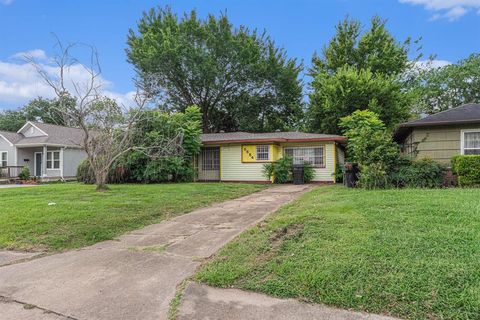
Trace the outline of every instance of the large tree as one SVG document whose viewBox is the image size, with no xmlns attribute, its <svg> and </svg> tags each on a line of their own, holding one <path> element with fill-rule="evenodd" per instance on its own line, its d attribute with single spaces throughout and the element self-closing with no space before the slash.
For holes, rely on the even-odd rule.
<svg viewBox="0 0 480 320">
<path fill-rule="evenodd" d="M 411 94 L 402 88 L 403 74 L 412 64 L 408 57 L 410 45 L 410 38 L 399 44 L 386 28 L 386 22 L 378 17 L 374 17 L 371 21 L 370 28 L 362 33 L 362 25 L 358 21 L 346 19 L 337 25 L 335 34 L 320 56 L 314 55 L 310 72 L 313 79 L 311 84 L 310 101 L 308 112 L 308 125 L 311 131 L 330 133 L 340 133 L 339 120 L 357 110 L 370 109 L 378 114 L 387 127 L 391 128 L 409 116 L 409 106 L 411 102 Z"/>
<path fill-rule="evenodd" d="M 424 66 L 417 74 L 415 87 L 418 98 L 415 108 L 416 113 L 424 113 L 431 114 L 449 109 L 467 103 L 480 103 L 480 54 L 476 53 L 465 59 L 461 60 L 456 63 L 441 67 L 432 67 L 431 63 Z"/>
<path fill-rule="evenodd" d="M 210 15 L 205 19 L 200 19 L 194 11 L 179 18 L 169 9 L 158 8 L 145 13 L 138 23 L 137 31 L 130 30 L 127 49 L 128 59 L 135 67 L 146 86 L 146 90 L 157 98 L 159 104 L 171 110 L 184 111 L 189 105 L 198 105 L 202 113 L 202 126 L 204 132 L 245 130 L 252 131 L 269 131 L 277 129 L 286 129 L 296 125 L 302 115 L 302 87 L 298 77 L 302 68 L 295 60 L 287 58 L 285 51 L 275 46 L 274 42 L 264 33 L 241 26 L 235 29 L 225 14 L 218 17 Z"/>
</svg>

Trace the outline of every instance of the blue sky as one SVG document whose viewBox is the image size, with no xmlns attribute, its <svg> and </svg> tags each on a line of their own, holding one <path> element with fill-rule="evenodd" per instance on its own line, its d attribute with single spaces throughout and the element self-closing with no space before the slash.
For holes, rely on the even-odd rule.
<svg viewBox="0 0 480 320">
<path fill-rule="evenodd" d="M 238 0 L 234 1 L 206 0 L 153 1 L 129 0 L 71 0 L 67 1 L 53 0 L 0 0 L 0 108 L 17 108 L 38 95 L 51 95 L 50 91 L 39 82 L 28 65 L 18 58 L 22 52 L 32 51 L 40 61 L 46 61 L 53 53 L 54 38 L 52 32 L 65 42 L 81 42 L 95 45 L 100 55 L 103 76 L 108 94 L 125 102 L 134 88 L 131 80 L 134 74 L 132 67 L 126 60 L 125 51 L 128 28 L 134 28 L 143 11 L 158 5 L 169 5 L 176 13 L 181 13 L 195 9 L 203 16 L 212 13 L 226 12 L 235 25 L 243 24 L 252 28 L 265 29 L 278 45 L 284 47 L 290 57 L 296 57 L 308 66 L 313 52 L 321 49 L 333 35 L 335 23 L 347 16 L 358 19 L 366 24 L 375 13 L 388 20 L 388 28 L 399 41 L 408 37 L 417 38 L 422 37 L 424 55 L 436 54 L 438 60 L 453 62 L 463 58 L 474 52 L 480 52 L 480 0 L 288 0 Z"/>
</svg>

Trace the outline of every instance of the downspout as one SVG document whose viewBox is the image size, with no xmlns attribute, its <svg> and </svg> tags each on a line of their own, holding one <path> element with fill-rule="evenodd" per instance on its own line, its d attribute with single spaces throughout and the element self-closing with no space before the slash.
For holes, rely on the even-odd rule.
<svg viewBox="0 0 480 320">
<path fill-rule="evenodd" d="M 61 160 L 60 171 L 61 181 L 65 181 L 63 174 L 64 172 L 64 149 L 66 148 L 65 146 L 60 149 L 60 162 Z"/>
</svg>

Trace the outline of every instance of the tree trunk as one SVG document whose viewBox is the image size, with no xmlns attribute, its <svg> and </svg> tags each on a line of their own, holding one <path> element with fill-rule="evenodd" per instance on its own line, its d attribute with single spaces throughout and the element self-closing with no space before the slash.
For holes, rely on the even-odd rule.
<svg viewBox="0 0 480 320">
<path fill-rule="evenodd" d="M 101 192 L 107 191 L 109 189 L 107 185 L 107 181 L 108 173 L 107 171 L 102 170 L 98 172 L 97 171 L 95 175 L 96 181 L 96 191 Z"/>
</svg>

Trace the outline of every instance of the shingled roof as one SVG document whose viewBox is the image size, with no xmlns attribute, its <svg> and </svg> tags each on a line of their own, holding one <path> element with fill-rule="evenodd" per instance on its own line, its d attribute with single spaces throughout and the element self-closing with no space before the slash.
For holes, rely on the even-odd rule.
<svg viewBox="0 0 480 320">
<path fill-rule="evenodd" d="M 400 124 L 394 135 L 396 141 L 398 141 L 406 137 L 411 130 L 415 127 L 438 126 L 443 126 L 463 124 L 471 124 L 480 123 L 480 104 L 475 104 L 471 103 L 469 104 L 465 104 L 455 108 L 450 109 L 430 115 L 424 118 Z"/>
<path fill-rule="evenodd" d="M 21 140 L 23 137 L 24 136 L 15 132 L 4 131 L 0 131 L 0 135 L 4 137 L 6 139 L 11 143 L 14 144 Z"/>
<path fill-rule="evenodd" d="M 323 141 L 344 141 L 345 137 L 337 135 L 321 134 L 297 132 L 282 132 L 260 133 L 236 132 L 230 132 L 226 133 L 217 133 L 201 134 L 201 141 L 205 144 L 214 144 L 237 143 L 260 142 L 300 142 Z"/>
</svg>

